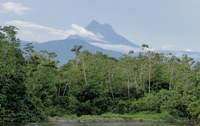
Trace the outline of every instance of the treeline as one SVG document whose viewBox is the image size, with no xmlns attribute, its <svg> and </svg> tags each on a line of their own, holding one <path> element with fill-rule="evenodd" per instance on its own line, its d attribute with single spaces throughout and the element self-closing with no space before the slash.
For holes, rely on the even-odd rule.
<svg viewBox="0 0 200 126">
<path fill-rule="evenodd" d="M 54 116 L 75 115 L 79 116 L 84 115 L 99 115 L 107 113 L 130 114 L 137 113 L 142 111 L 160 113 L 167 112 L 177 118 L 181 117 L 190 119 L 196 121 L 200 121 L 200 63 L 185 55 L 181 59 L 170 54 L 166 55 L 150 51 L 141 52 L 137 56 L 133 56 L 133 50 L 118 59 L 108 56 L 100 52 L 93 54 L 87 51 L 81 51 L 82 46 L 75 46 L 71 51 L 75 52 L 76 58 L 69 61 L 61 67 L 57 67 L 57 61 L 54 60 L 57 54 L 51 52 L 43 51 L 36 52 L 31 44 L 27 44 L 24 50 L 19 50 L 20 40 L 16 38 L 16 28 L 12 26 L 0 27 L 0 121 L 41 121 L 45 120 L 50 116 Z M 143 44 L 142 48 L 148 51 L 148 46 Z"/>
</svg>

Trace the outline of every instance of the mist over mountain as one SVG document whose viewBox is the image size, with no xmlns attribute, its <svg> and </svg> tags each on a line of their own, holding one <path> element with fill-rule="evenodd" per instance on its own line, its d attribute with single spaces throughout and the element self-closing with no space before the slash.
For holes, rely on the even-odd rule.
<svg viewBox="0 0 200 126">
<path fill-rule="evenodd" d="M 123 54 L 118 52 L 113 51 L 105 50 L 101 48 L 94 46 L 85 41 L 80 39 L 81 40 L 75 39 L 77 40 L 71 39 L 66 39 L 64 40 L 59 40 L 51 41 L 43 43 L 33 43 L 34 48 L 36 51 L 45 50 L 52 52 L 55 52 L 57 54 L 57 58 L 55 59 L 59 60 L 60 63 L 58 64 L 62 65 L 65 64 L 68 60 L 73 59 L 75 58 L 75 54 L 70 50 L 72 49 L 74 45 L 81 45 L 84 47 L 81 50 L 81 51 L 86 50 L 88 50 L 93 53 L 96 53 L 97 51 L 102 52 L 109 55 L 110 56 L 118 58 Z M 24 48 L 26 43 L 27 42 L 22 42 L 21 44 L 21 48 Z"/>
<path fill-rule="evenodd" d="M 134 51 L 136 55 L 140 50 L 140 46 L 130 41 L 124 37 L 116 33 L 110 24 L 101 24 L 95 20 L 92 20 L 87 27 L 80 29 L 84 32 L 87 32 L 87 35 L 77 34 L 68 36 L 66 39 L 60 40 L 49 41 L 40 43 L 36 42 L 35 41 L 31 42 L 35 48 L 36 51 L 42 50 L 46 50 L 51 52 L 55 52 L 57 54 L 57 58 L 56 59 L 60 61 L 59 65 L 63 65 L 65 63 L 69 60 L 74 58 L 75 54 L 70 51 L 73 47 L 75 45 L 81 45 L 83 46 L 82 51 L 87 50 L 93 53 L 97 52 L 98 51 L 108 55 L 109 56 L 117 58 L 121 57 L 123 54 L 127 53 L 131 50 L 135 50 Z M 184 54 L 186 54 L 196 60 L 200 61 L 200 53 L 198 52 L 177 51 L 176 51 L 160 50 L 162 51 L 157 51 L 166 54 L 171 53 L 176 56 L 180 57 Z M 24 48 L 26 43 L 30 43 L 30 41 L 23 41 L 21 42 L 21 46 L 22 50 Z"/>
<path fill-rule="evenodd" d="M 61 65 L 65 63 L 70 59 L 72 59 L 76 56 L 70 50 L 72 49 L 74 45 L 81 45 L 83 46 L 82 50 L 87 50 L 93 53 L 98 52 L 96 51 L 102 52 L 112 57 L 118 58 L 124 54 L 131 50 L 139 49 L 139 45 L 137 45 L 133 43 L 125 38 L 117 34 L 113 29 L 111 25 L 107 24 L 101 24 L 94 20 L 84 29 L 89 30 L 86 32 L 88 32 L 94 36 L 83 36 L 78 34 L 76 35 L 71 35 L 66 38 L 67 39 L 62 40 L 58 40 L 43 42 L 37 43 L 39 42 L 31 42 L 33 45 L 35 50 L 37 51 L 41 50 L 45 50 L 49 51 L 54 52 L 57 54 L 57 60 L 59 60 Z M 22 50 L 24 48 L 26 43 L 31 43 L 29 42 L 31 41 L 22 41 L 21 46 Z M 95 37 L 98 36 L 100 37 Z"/>
<path fill-rule="evenodd" d="M 128 40 L 122 36 L 118 34 L 114 31 L 112 26 L 109 24 L 101 24 L 99 23 L 95 20 L 93 20 L 86 28 L 86 29 L 95 33 L 99 33 L 99 34 L 103 35 L 104 39 L 105 40 L 109 42 L 111 44 L 120 44 L 130 46 L 130 47 L 139 48 L 139 45 L 135 44 L 132 42 Z"/>
</svg>

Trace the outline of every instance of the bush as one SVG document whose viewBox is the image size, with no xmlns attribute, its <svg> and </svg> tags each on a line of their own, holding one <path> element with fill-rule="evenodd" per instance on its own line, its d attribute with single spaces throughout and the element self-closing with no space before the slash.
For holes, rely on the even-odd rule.
<svg viewBox="0 0 200 126">
<path fill-rule="evenodd" d="M 146 95 L 146 96 L 138 100 L 133 102 L 132 105 L 132 112 L 148 111 L 157 112 L 167 111 L 168 112 L 174 116 L 177 116 L 175 117 L 182 115 L 183 108 L 184 109 L 186 108 L 180 106 L 184 106 L 182 104 L 182 100 L 181 95 L 174 91 L 173 91 L 162 90 L 157 93 L 147 94 Z"/>
<path fill-rule="evenodd" d="M 196 121 L 200 123 L 200 100 L 196 100 L 198 101 L 192 102 L 190 103 L 187 110 L 188 110 L 192 118 Z"/>
<path fill-rule="evenodd" d="M 131 103 L 128 101 L 121 100 L 117 101 L 115 105 L 114 104 L 111 110 L 114 114 L 115 113 L 120 114 L 129 113 L 131 107 Z"/>
</svg>

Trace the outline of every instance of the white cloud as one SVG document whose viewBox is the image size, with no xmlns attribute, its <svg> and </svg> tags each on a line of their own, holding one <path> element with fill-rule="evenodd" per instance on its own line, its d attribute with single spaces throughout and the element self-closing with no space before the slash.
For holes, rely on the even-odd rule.
<svg viewBox="0 0 200 126">
<path fill-rule="evenodd" d="M 137 51 L 136 50 L 136 49 L 129 46 L 119 44 L 117 45 L 108 44 L 100 43 L 89 43 L 95 46 L 100 47 L 106 50 L 110 50 L 119 52 L 123 53 L 127 53 L 131 50 Z"/>
<path fill-rule="evenodd" d="M 74 24 L 71 25 L 71 29 L 67 30 L 58 29 L 45 26 L 44 26 L 30 22 L 15 20 L 13 21 L 7 21 L 6 24 L 8 25 L 12 25 L 16 26 L 19 30 L 19 32 L 18 37 L 23 40 L 34 41 L 42 42 L 51 40 L 66 39 L 68 36 L 73 35 L 78 35 L 82 37 L 87 38 L 98 41 L 99 39 L 100 41 L 103 37 L 102 35 L 93 33 L 78 25 Z"/>
<path fill-rule="evenodd" d="M 138 49 L 133 48 L 129 46 L 118 44 L 120 45 L 115 45 L 109 44 L 109 42 L 103 40 L 103 36 L 101 34 L 97 34 L 87 30 L 84 28 L 78 25 L 74 24 L 71 25 L 71 29 L 65 30 L 53 28 L 45 26 L 30 22 L 17 20 L 12 20 L 14 21 L 8 21 L 7 20 L 6 25 L 12 25 L 16 26 L 19 30 L 18 33 L 18 37 L 22 40 L 32 41 L 43 42 L 54 40 L 60 40 L 65 39 L 71 35 L 78 35 L 82 37 L 93 41 L 88 41 L 89 43 L 93 45 L 104 49 L 109 50 L 125 53 L 127 53 L 131 50 L 138 51 Z"/>
<path fill-rule="evenodd" d="M 148 51 L 152 52 L 156 52 L 157 51 L 153 48 L 145 48 L 142 50 L 139 51 L 145 52 Z"/>
<path fill-rule="evenodd" d="M 172 44 L 166 44 L 168 45 L 164 45 L 162 46 L 162 50 L 174 50 L 175 48 L 176 47 Z"/>
<path fill-rule="evenodd" d="M 188 52 L 192 52 L 192 49 L 187 49 L 184 51 Z"/>
<path fill-rule="evenodd" d="M 18 33 L 18 37 L 23 40 L 34 41 L 42 42 L 52 40 L 59 39 L 63 39 L 67 37 L 68 35 L 68 33 L 66 31 L 58 29 L 48 27 L 40 25 L 30 22 L 21 21 L 17 20 L 13 20 L 15 21 L 8 21 L 7 20 L 6 25 L 12 25 L 16 26 L 19 30 Z"/>
<path fill-rule="evenodd" d="M 73 28 L 67 31 L 70 35 L 78 35 L 82 37 L 87 38 L 98 41 L 102 39 L 104 37 L 102 35 L 94 33 L 90 31 L 89 31 L 82 27 L 78 25 L 74 24 L 71 25 L 71 27 Z"/>
<path fill-rule="evenodd" d="M 20 15 L 24 14 L 25 12 L 30 10 L 30 8 L 26 7 L 19 3 L 7 2 L 3 3 L 0 3 L 0 14 L 3 13 L 8 13 L 9 12 L 14 13 Z"/>
</svg>

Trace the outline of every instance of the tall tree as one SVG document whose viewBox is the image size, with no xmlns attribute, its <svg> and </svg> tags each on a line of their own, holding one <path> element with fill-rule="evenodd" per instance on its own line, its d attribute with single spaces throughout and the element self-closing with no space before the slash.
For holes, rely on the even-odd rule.
<svg viewBox="0 0 200 126">
<path fill-rule="evenodd" d="M 27 98 L 26 87 L 23 82 L 24 80 L 24 73 L 23 66 L 25 62 L 21 51 L 19 49 L 19 39 L 16 38 L 17 29 L 13 26 L 6 26 L 4 27 L 0 27 L 0 102 L 0 108 L 3 108 L 3 110 L 0 110 L 0 118 L 4 121 L 10 121 L 8 120 L 19 121 L 23 119 L 21 118 L 26 118 L 27 104 L 25 104 L 26 98 Z"/>
<path fill-rule="evenodd" d="M 152 52 L 150 50 L 149 46 L 145 44 L 142 44 L 142 49 L 146 51 L 147 51 L 148 61 L 148 75 L 149 79 L 148 84 L 148 92 L 151 93 L 151 72 L 152 68 L 151 59 Z"/>
</svg>

